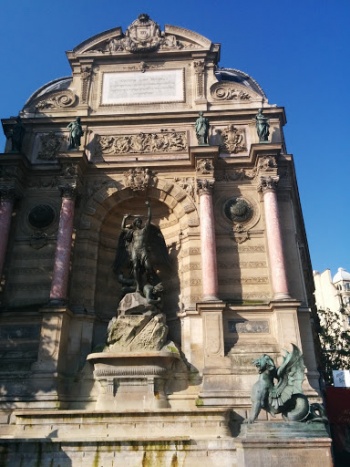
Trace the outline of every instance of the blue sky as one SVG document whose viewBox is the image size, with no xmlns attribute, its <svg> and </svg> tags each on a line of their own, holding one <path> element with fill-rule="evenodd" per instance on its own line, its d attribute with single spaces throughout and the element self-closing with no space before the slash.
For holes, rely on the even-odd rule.
<svg viewBox="0 0 350 467">
<path fill-rule="evenodd" d="M 347 203 L 350 162 L 350 99 L 349 95 L 350 53 L 350 0 L 276 0 L 240 2 L 232 0 L 222 2 L 191 0 L 134 0 L 127 2 L 115 0 L 58 0 L 54 1 L 32 0 L 2 0 L 0 36 L 1 50 L 0 95 L 0 118 L 17 115 L 30 95 L 45 83 L 59 77 L 71 75 L 70 69 L 65 53 L 86 39 L 105 30 L 119 26 L 124 30 L 144 11 L 163 28 L 165 24 L 180 26 L 197 32 L 222 45 L 220 66 L 240 69 L 255 78 L 267 94 L 270 103 L 285 107 L 287 116 L 285 132 L 288 153 L 294 154 L 300 194 L 313 268 L 321 271 L 329 267 L 334 275 L 340 265 L 350 271 L 349 243 L 350 217 Z M 4 136 L 0 134 L 0 149 L 4 147 Z"/>
</svg>

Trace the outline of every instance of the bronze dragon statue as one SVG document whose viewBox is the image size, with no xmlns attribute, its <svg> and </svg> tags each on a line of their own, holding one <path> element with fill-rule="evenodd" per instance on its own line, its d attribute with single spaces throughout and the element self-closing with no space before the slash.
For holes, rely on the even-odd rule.
<svg viewBox="0 0 350 467">
<path fill-rule="evenodd" d="M 258 369 L 260 374 L 259 379 L 254 385 L 252 391 L 252 407 L 250 416 L 246 423 L 253 423 L 257 418 L 261 410 L 264 409 L 273 416 L 277 414 L 281 413 L 284 419 L 290 421 L 316 421 L 327 422 L 324 409 L 321 404 L 310 404 L 307 398 L 303 393 L 302 388 L 305 368 L 302 353 L 298 347 L 292 344 L 292 352 L 286 351 L 282 364 L 277 368 L 273 360 L 270 356 L 265 354 L 252 362 Z"/>
</svg>

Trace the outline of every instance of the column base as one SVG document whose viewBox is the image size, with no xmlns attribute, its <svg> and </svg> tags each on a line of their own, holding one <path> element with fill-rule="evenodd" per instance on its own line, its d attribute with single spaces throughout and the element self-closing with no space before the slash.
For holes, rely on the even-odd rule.
<svg viewBox="0 0 350 467">
<path fill-rule="evenodd" d="M 274 301 L 279 300 L 291 300 L 291 296 L 287 293 L 276 293 L 273 298 Z"/>
</svg>

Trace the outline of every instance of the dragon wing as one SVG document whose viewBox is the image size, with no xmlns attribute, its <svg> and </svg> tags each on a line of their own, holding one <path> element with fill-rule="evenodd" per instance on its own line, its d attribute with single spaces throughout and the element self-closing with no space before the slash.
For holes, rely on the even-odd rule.
<svg viewBox="0 0 350 467">
<path fill-rule="evenodd" d="M 150 255 L 151 263 L 154 267 L 162 269 L 164 267 L 168 269 L 171 265 L 170 258 L 163 234 L 159 228 L 155 224 L 150 224 L 149 227 L 148 245 L 147 249 Z"/>
<path fill-rule="evenodd" d="M 304 378 L 305 367 L 302 353 L 298 347 L 292 344 L 292 351 L 290 352 L 286 351 L 283 362 L 277 370 L 277 375 L 278 382 L 270 394 L 270 403 L 276 410 L 290 400 L 293 394 L 298 394 L 303 393 L 302 389 L 302 385 Z"/>
</svg>

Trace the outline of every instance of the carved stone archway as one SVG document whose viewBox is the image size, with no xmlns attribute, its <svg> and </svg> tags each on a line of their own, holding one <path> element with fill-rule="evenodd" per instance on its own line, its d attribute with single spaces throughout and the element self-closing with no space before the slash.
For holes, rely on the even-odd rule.
<svg viewBox="0 0 350 467">
<path fill-rule="evenodd" d="M 70 294 L 72 306 L 82 307 L 89 312 L 95 314 L 98 320 L 106 323 L 115 315 L 120 289 L 120 285 L 112 270 L 122 218 L 125 213 L 146 215 L 145 200 L 151 201 L 153 212 L 152 222 L 160 227 L 167 243 L 174 268 L 172 279 L 168 278 L 169 294 L 171 304 L 168 308 L 170 319 L 175 319 L 177 311 L 196 301 L 200 295 L 201 282 L 199 238 L 199 218 L 195 202 L 179 184 L 163 179 L 158 179 L 156 185 L 141 192 L 136 192 L 115 181 L 109 181 L 92 195 L 86 204 L 82 214 L 76 240 Z"/>
</svg>

